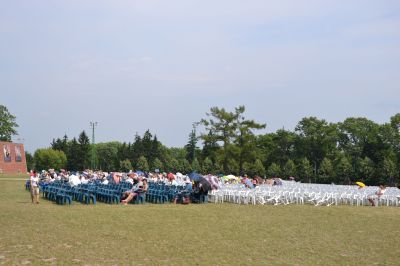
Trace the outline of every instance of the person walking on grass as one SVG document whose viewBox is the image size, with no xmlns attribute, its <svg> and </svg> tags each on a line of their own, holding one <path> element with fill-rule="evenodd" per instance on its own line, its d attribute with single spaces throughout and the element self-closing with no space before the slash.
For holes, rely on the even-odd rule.
<svg viewBox="0 0 400 266">
<path fill-rule="evenodd" d="M 37 171 L 33 171 L 31 176 L 30 177 L 30 181 L 31 197 L 32 203 L 40 204 L 39 203 L 39 178 L 36 172 Z"/>
</svg>

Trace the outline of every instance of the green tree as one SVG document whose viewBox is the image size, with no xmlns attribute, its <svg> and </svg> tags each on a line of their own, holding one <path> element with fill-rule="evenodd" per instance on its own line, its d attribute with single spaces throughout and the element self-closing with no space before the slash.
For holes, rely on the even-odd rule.
<svg viewBox="0 0 400 266">
<path fill-rule="evenodd" d="M 284 166 L 283 172 L 284 174 L 284 178 L 293 177 L 297 176 L 296 175 L 296 166 L 294 162 L 290 159 L 288 159 Z"/>
<path fill-rule="evenodd" d="M 169 147 L 169 151 L 168 149 L 170 156 L 171 156 L 179 161 L 185 159 L 186 159 L 186 152 L 185 148 L 181 148 L 174 147 L 170 148 Z"/>
<path fill-rule="evenodd" d="M 242 173 L 243 175 L 246 174 L 250 176 L 253 176 L 254 174 L 254 165 L 252 163 L 248 162 L 244 162 L 242 169 Z M 264 169 L 265 171 L 265 168 Z"/>
<path fill-rule="evenodd" d="M 179 171 L 180 171 L 180 165 L 178 160 L 170 156 L 167 156 L 165 160 L 165 169 L 163 169 L 167 172 L 171 172 L 175 173 Z"/>
<path fill-rule="evenodd" d="M 151 164 L 155 158 L 154 156 L 153 158 L 153 150 L 154 144 L 153 140 L 154 140 L 152 135 L 148 129 L 144 134 L 142 140 L 143 156 L 145 156 L 148 162 Z"/>
<path fill-rule="evenodd" d="M 78 140 L 79 146 L 79 151 L 77 155 L 79 159 L 78 164 L 78 169 L 82 170 L 88 168 L 90 168 L 90 163 L 91 155 L 90 153 L 91 149 L 90 145 L 91 147 L 90 141 L 88 136 L 87 136 L 85 131 L 82 131 L 79 136 Z"/>
<path fill-rule="evenodd" d="M 221 158 L 214 161 L 219 160 L 223 167 L 225 173 L 242 172 L 243 168 L 243 164 L 247 161 L 251 161 L 255 159 L 255 137 L 253 131 L 254 130 L 265 128 L 265 124 L 261 124 L 257 123 L 253 120 L 246 120 L 244 116 L 245 108 L 244 106 L 238 106 L 234 112 L 227 111 L 223 108 L 213 107 L 210 109 L 210 113 L 206 113 L 208 119 L 202 119 L 200 123 L 204 125 L 207 133 L 200 136 L 204 141 L 205 144 L 211 144 L 214 151 L 210 154 L 210 146 L 207 146 L 207 151 L 204 155 L 208 157 L 211 157 L 221 142 L 222 148 L 217 156 Z"/>
<path fill-rule="evenodd" d="M 245 108 L 244 106 L 240 106 L 235 109 L 235 116 L 236 120 L 235 124 L 237 133 L 234 142 L 238 149 L 238 153 L 237 151 L 238 156 L 237 161 L 239 165 L 239 172 L 243 172 L 243 165 L 246 161 L 249 162 L 254 160 L 256 155 L 255 150 L 255 136 L 253 131 L 263 129 L 267 125 L 258 123 L 253 120 L 246 120 L 244 116 Z"/>
<path fill-rule="evenodd" d="M 130 152 L 131 156 L 130 158 L 133 163 L 133 166 L 136 167 L 138 166 L 136 164 L 140 156 L 144 156 L 144 150 L 141 137 L 137 134 L 135 134 L 134 141 L 131 147 L 132 151 Z"/>
<path fill-rule="evenodd" d="M 392 127 L 394 132 L 394 136 L 393 149 L 394 149 L 396 154 L 397 154 L 397 161 L 400 162 L 400 113 L 397 113 L 397 114 L 391 117 L 391 127 Z"/>
<path fill-rule="evenodd" d="M 198 158 L 195 158 L 192 163 L 191 166 L 191 171 L 194 172 L 200 172 L 202 170 L 199 162 L 197 159 Z"/>
<path fill-rule="evenodd" d="M 336 150 L 337 140 L 337 126 L 334 124 L 328 124 L 324 119 L 320 120 L 315 117 L 310 117 L 306 118 L 303 118 L 298 124 L 294 130 L 298 133 L 298 137 L 296 141 L 296 151 L 299 157 L 305 157 L 310 159 L 313 165 L 314 173 L 315 177 L 320 163 L 322 162 L 323 158 L 328 157 Z"/>
<path fill-rule="evenodd" d="M 273 155 L 273 151 L 276 147 L 276 146 L 273 139 L 273 135 L 274 134 L 270 133 L 269 134 L 265 134 L 257 136 L 256 135 L 255 145 L 256 143 L 256 148 L 258 151 L 257 158 L 259 158 L 264 164 L 265 165 L 269 165 L 273 162 L 275 162 L 276 157 L 277 156 Z"/>
<path fill-rule="evenodd" d="M 62 151 L 66 154 L 67 154 L 68 150 L 68 145 L 69 139 L 68 141 L 68 136 L 65 134 L 62 139 L 61 143 L 61 147 L 60 147 Z"/>
<path fill-rule="evenodd" d="M 209 157 L 207 157 L 203 160 L 202 169 L 202 173 L 204 174 L 208 174 L 212 173 L 214 169 L 213 168 L 213 163 Z"/>
<path fill-rule="evenodd" d="M 117 153 L 112 156 L 116 156 L 117 157 L 112 159 L 115 161 L 119 161 L 118 162 L 122 161 L 126 159 L 131 159 L 131 144 L 129 143 L 123 142 L 121 145 L 118 141 L 117 143 L 119 144 L 115 147 L 117 148 Z M 96 158 L 98 158 L 98 152 L 96 152 Z M 97 150 L 98 146 L 99 145 L 94 145 L 96 146 L 95 150 Z"/>
<path fill-rule="evenodd" d="M 62 140 L 60 138 L 54 139 L 53 137 L 53 141 L 51 143 L 51 148 L 55 150 L 62 150 Z"/>
<path fill-rule="evenodd" d="M 150 158 L 153 160 L 149 161 L 150 164 L 154 164 L 154 160 L 157 158 L 159 159 L 164 157 L 162 146 L 162 145 L 158 140 L 156 135 L 155 134 L 152 141 L 151 150 L 151 154 Z"/>
<path fill-rule="evenodd" d="M 284 164 L 289 160 L 294 157 L 296 137 L 295 133 L 283 129 L 279 129 L 276 133 L 270 133 L 272 145 L 269 146 L 270 151 L 269 158 L 269 162 L 275 162 L 284 167 Z"/>
<path fill-rule="evenodd" d="M 385 158 L 383 162 L 383 165 L 382 170 L 383 170 L 382 174 L 383 174 L 381 183 L 386 183 L 392 186 L 395 184 L 396 177 L 397 173 L 397 169 L 396 164 L 393 160 L 389 158 Z"/>
<path fill-rule="evenodd" d="M 68 135 L 67 137 L 66 133 L 62 139 L 58 138 L 55 141 L 54 138 L 52 144 L 51 142 L 51 147 L 56 150 L 60 150 L 64 152 L 67 156 L 68 152 L 69 144 Z"/>
<path fill-rule="evenodd" d="M 215 136 L 214 136 L 212 131 L 210 130 L 207 135 L 202 135 L 201 137 L 203 140 L 203 148 L 201 154 L 202 154 L 202 158 L 209 158 L 214 164 L 217 160 L 217 152 L 218 152 L 220 148 Z"/>
<path fill-rule="evenodd" d="M 10 113 L 9 112 L 6 106 L 0 105 L 0 141 L 6 141 L 10 142 L 12 136 L 17 134 L 16 127 L 17 129 L 18 125 L 15 121 L 16 117 Z"/>
<path fill-rule="evenodd" d="M 373 180 L 374 171 L 375 167 L 373 162 L 369 157 L 365 157 L 359 161 L 359 168 L 361 176 L 360 180 L 361 180 L 369 184 L 372 184 L 377 182 Z"/>
<path fill-rule="evenodd" d="M 202 119 L 200 123 L 204 125 L 207 132 L 211 132 L 211 134 L 203 134 L 200 136 L 204 141 L 208 141 L 214 143 L 222 142 L 222 164 L 225 173 L 230 172 L 229 165 L 230 153 L 228 152 L 228 148 L 232 142 L 232 138 L 235 136 L 237 115 L 236 113 L 226 111 L 224 108 L 213 107 L 210 109 L 210 113 L 206 113 L 208 119 Z"/>
<path fill-rule="evenodd" d="M 354 174 L 360 171 L 357 168 L 357 162 L 362 158 L 367 156 L 376 160 L 380 157 L 376 152 L 377 147 L 378 143 L 378 133 L 380 129 L 378 124 L 372 121 L 365 118 L 347 118 L 344 122 L 338 124 L 339 134 L 339 148 L 343 151 L 350 161 L 352 168 Z M 390 130 L 391 128 L 389 125 L 388 127 Z"/>
<path fill-rule="evenodd" d="M 376 137 L 377 141 L 375 145 L 371 147 L 371 151 L 372 155 L 371 159 L 378 165 L 382 165 L 384 158 L 390 158 L 396 161 L 398 160 L 394 157 L 400 158 L 400 136 L 396 129 L 392 126 L 387 123 L 385 124 L 379 125 L 378 130 L 376 133 Z"/>
<path fill-rule="evenodd" d="M 97 162 L 96 164 L 98 168 L 102 170 L 111 172 L 112 171 L 116 171 L 120 166 L 120 161 L 122 161 L 127 158 L 120 157 L 118 154 L 123 144 L 119 143 L 121 142 L 114 141 L 112 142 L 96 143 L 96 154 Z"/>
<path fill-rule="evenodd" d="M 33 157 L 29 152 L 25 151 L 25 155 L 27 166 L 28 171 L 31 170 L 33 170 L 35 168 L 34 165 L 34 161 Z"/>
<path fill-rule="evenodd" d="M 257 159 L 254 163 L 253 167 L 254 175 L 260 176 L 261 177 L 265 177 L 266 173 L 266 170 L 264 166 L 263 165 L 263 164 L 260 159 Z"/>
<path fill-rule="evenodd" d="M 327 159 L 329 158 L 324 158 L 319 169 L 318 173 L 319 180 L 318 178 L 319 183 L 329 183 L 333 181 L 334 171 L 334 169 L 331 160 Z"/>
<path fill-rule="evenodd" d="M 191 170 L 192 166 L 190 164 L 187 159 L 184 158 L 184 159 L 179 160 L 178 163 L 178 171 L 184 174 L 187 174 L 191 172 Z"/>
<path fill-rule="evenodd" d="M 75 171 L 82 170 L 84 169 L 80 168 L 82 164 L 80 161 L 79 152 L 80 154 L 80 149 L 79 144 L 76 139 L 77 138 L 73 138 L 68 144 L 68 149 L 67 158 L 68 158 L 67 162 L 67 166 L 68 170 Z"/>
<path fill-rule="evenodd" d="M 189 135 L 189 140 L 187 144 L 185 145 L 186 153 L 186 159 L 190 162 L 188 163 L 193 163 L 196 157 L 197 142 L 196 129 L 194 125 L 193 128 L 193 129 Z"/>
<path fill-rule="evenodd" d="M 36 169 L 40 170 L 55 169 L 60 169 L 64 168 L 67 164 L 67 158 L 63 151 L 55 150 L 48 148 L 46 149 L 37 149 L 34 154 L 34 161 Z"/>
<path fill-rule="evenodd" d="M 398 133 L 400 134 L 400 113 L 395 114 L 397 115 L 392 116 L 390 120 L 391 120 L 390 125 L 391 123 L 392 128 Z"/>
<path fill-rule="evenodd" d="M 137 171 L 138 170 L 139 170 L 147 172 L 149 171 L 149 165 L 146 157 L 142 156 L 140 156 L 136 164 Z"/>
<path fill-rule="evenodd" d="M 125 159 L 125 160 L 120 161 L 120 170 L 125 172 L 129 172 L 127 171 L 132 170 L 132 165 L 129 159 Z"/>
<path fill-rule="evenodd" d="M 229 174 L 238 175 L 239 173 L 239 166 L 238 162 L 234 159 L 232 158 L 228 158 L 227 166 L 226 170 L 228 171 L 223 171 L 227 174 Z"/>
<path fill-rule="evenodd" d="M 217 160 L 214 164 L 214 173 L 217 174 L 223 174 L 224 172 L 223 167 Z"/>
<path fill-rule="evenodd" d="M 342 156 L 339 161 L 336 167 L 336 174 L 340 183 L 350 184 L 351 182 L 352 166 L 349 160 L 346 156 Z"/>
<path fill-rule="evenodd" d="M 152 169 L 151 170 L 155 171 L 157 169 L 162 172 L 163 170 L 164 172 L 164 167 L 162 161 L 160 159 L 156 158 L 155 158 L 152 165 Z"/>
<path fill-rule="evenodd" d="M 275 163 L 272 163 L 268 168 L 267 175 L 268 173 L 268 177 L 276 177 L 280 176 L 281 172 L 281 169 L 279 165 Z"/>
<path fill-rule="evenodd" d="M 300 179 L 300 180 L 304 182 L 305 181 L 311 183 L 311 181 L 313 170 L 309 160 L 306 158 L 302 158 L 299 163 L 297 172 Z"/>
</svg>

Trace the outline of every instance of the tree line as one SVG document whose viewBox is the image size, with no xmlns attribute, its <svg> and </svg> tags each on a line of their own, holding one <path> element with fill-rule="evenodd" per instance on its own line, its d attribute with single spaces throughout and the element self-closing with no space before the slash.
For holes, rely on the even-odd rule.
<svg viewBox="0 0 400 266">
<path fill-rule="evenodd" d="M 204 119 L 193 124 L 193 128 L 189 135 L 187 144 L 183 147 L 166 147 L 148 130 L 141 136 L 135 135 L 132 142 L 124 143 L 115 141 L 91 145 L 89 139 L 84 131 L 76 138 L 70 139 L 66 136 L 52 140 L 50 149 L 62 152 L 66 160 L 58 160 L 71 170 L 82 170 L 91 166 L 91 160 L 95 161 L 96 168 L 108 171 L 135 169 L 145 171 L 155 170 L 188 173 L 192 171 L 219 174 L 247 174 L 251 176 L 257 175 L 263 177 L 279 176 L 285 178 L 292 176 L 303 182 L 332 183 L 347 184 L 354 181 L 362 181 L 370 185 L 385 183 L 393 185 L 399 181 L 400 143 L 400 114 L 393 115 L 388 123 L 379 124 L 366 118 L 348 118 L 341 122 L 331 123 L 316 117 L 306 117 L 300 120 L 293 131 L 280 129 L 273 133 L 257 134 L 259 130 L 264 129 L 267 125 L 245 118 L 245 106 L 240 106 L 231 111 L 216 107 L 211 108 Z M 40 160 L 36 150 L 34 161 L 39 169 Z"/>
</svg>

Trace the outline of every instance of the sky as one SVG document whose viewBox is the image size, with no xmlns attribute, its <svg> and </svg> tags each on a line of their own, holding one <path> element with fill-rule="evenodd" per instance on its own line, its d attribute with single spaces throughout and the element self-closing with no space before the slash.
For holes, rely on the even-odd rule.
<svg viewBox="0 0 400 266">
<path fill-rule="evenodd" d="M 273 132 L 283 127 L 292 131 L 303 117 L 314 116 L 332 122 L 338 122 L 350 117 L 366 117 L 379 123 L 387 123 L 394 114 L 400 113 L 400 1 L 378 0 L 294 0 L 290 1 L 242 0 L 197 1 L 191 0 L 117 0 L 113 1 L 91 0 L 40 1 L 0 0 L 0 104 L 5 105 L 16 118 L 19 128 L 14 141 L 23 142 L 29 152 L 49 146 L 53 138 L 61 137 L 65 134 L 72 138 L 84 130 L 91 136 L 90 121 L 97 121 L 96 142 L 114 141 L 131 142 L 136 133 L 142 135 L 148 128 L 164 145 L 178 147 L 186 144 L 193 123 L 205 117 L 210 108 L 214 106 L 231 110 L 240 105 L 246 105 L 245 117 L 268 125 L 264 132 Z"/>
</svg>

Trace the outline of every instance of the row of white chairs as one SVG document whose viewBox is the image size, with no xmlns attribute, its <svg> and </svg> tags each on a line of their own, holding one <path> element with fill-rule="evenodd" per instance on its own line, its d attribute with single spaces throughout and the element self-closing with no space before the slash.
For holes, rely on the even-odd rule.
<svg viewBox="0 0 400 266">
<path fill-rule="evenodd" d="M 227 203 L 262 205 L 268 204 L 277 205 L 300 204 L 311 204 L 317 206 L 346 205 L 363 206 L 370 205 L 368 198 L 376 192 L 379 188 L 373 186 L 360 189 L 356 186 L 331 185 L 319 184 L 308 184 L 292 182 L 284 182 L 282 186 L 276 186 L 260 185 L 253 189 L 246 188 L 244 185 L 237 185 L 227 184 L 217 190 L 210 191 L 208 196 L 209 202 L 220 203 L 229 202 Z M 375 200 L 376 206 L 400 206 L 400 189 L 392 187 L 388 187 L 384 195 Z"/>
</svg>

